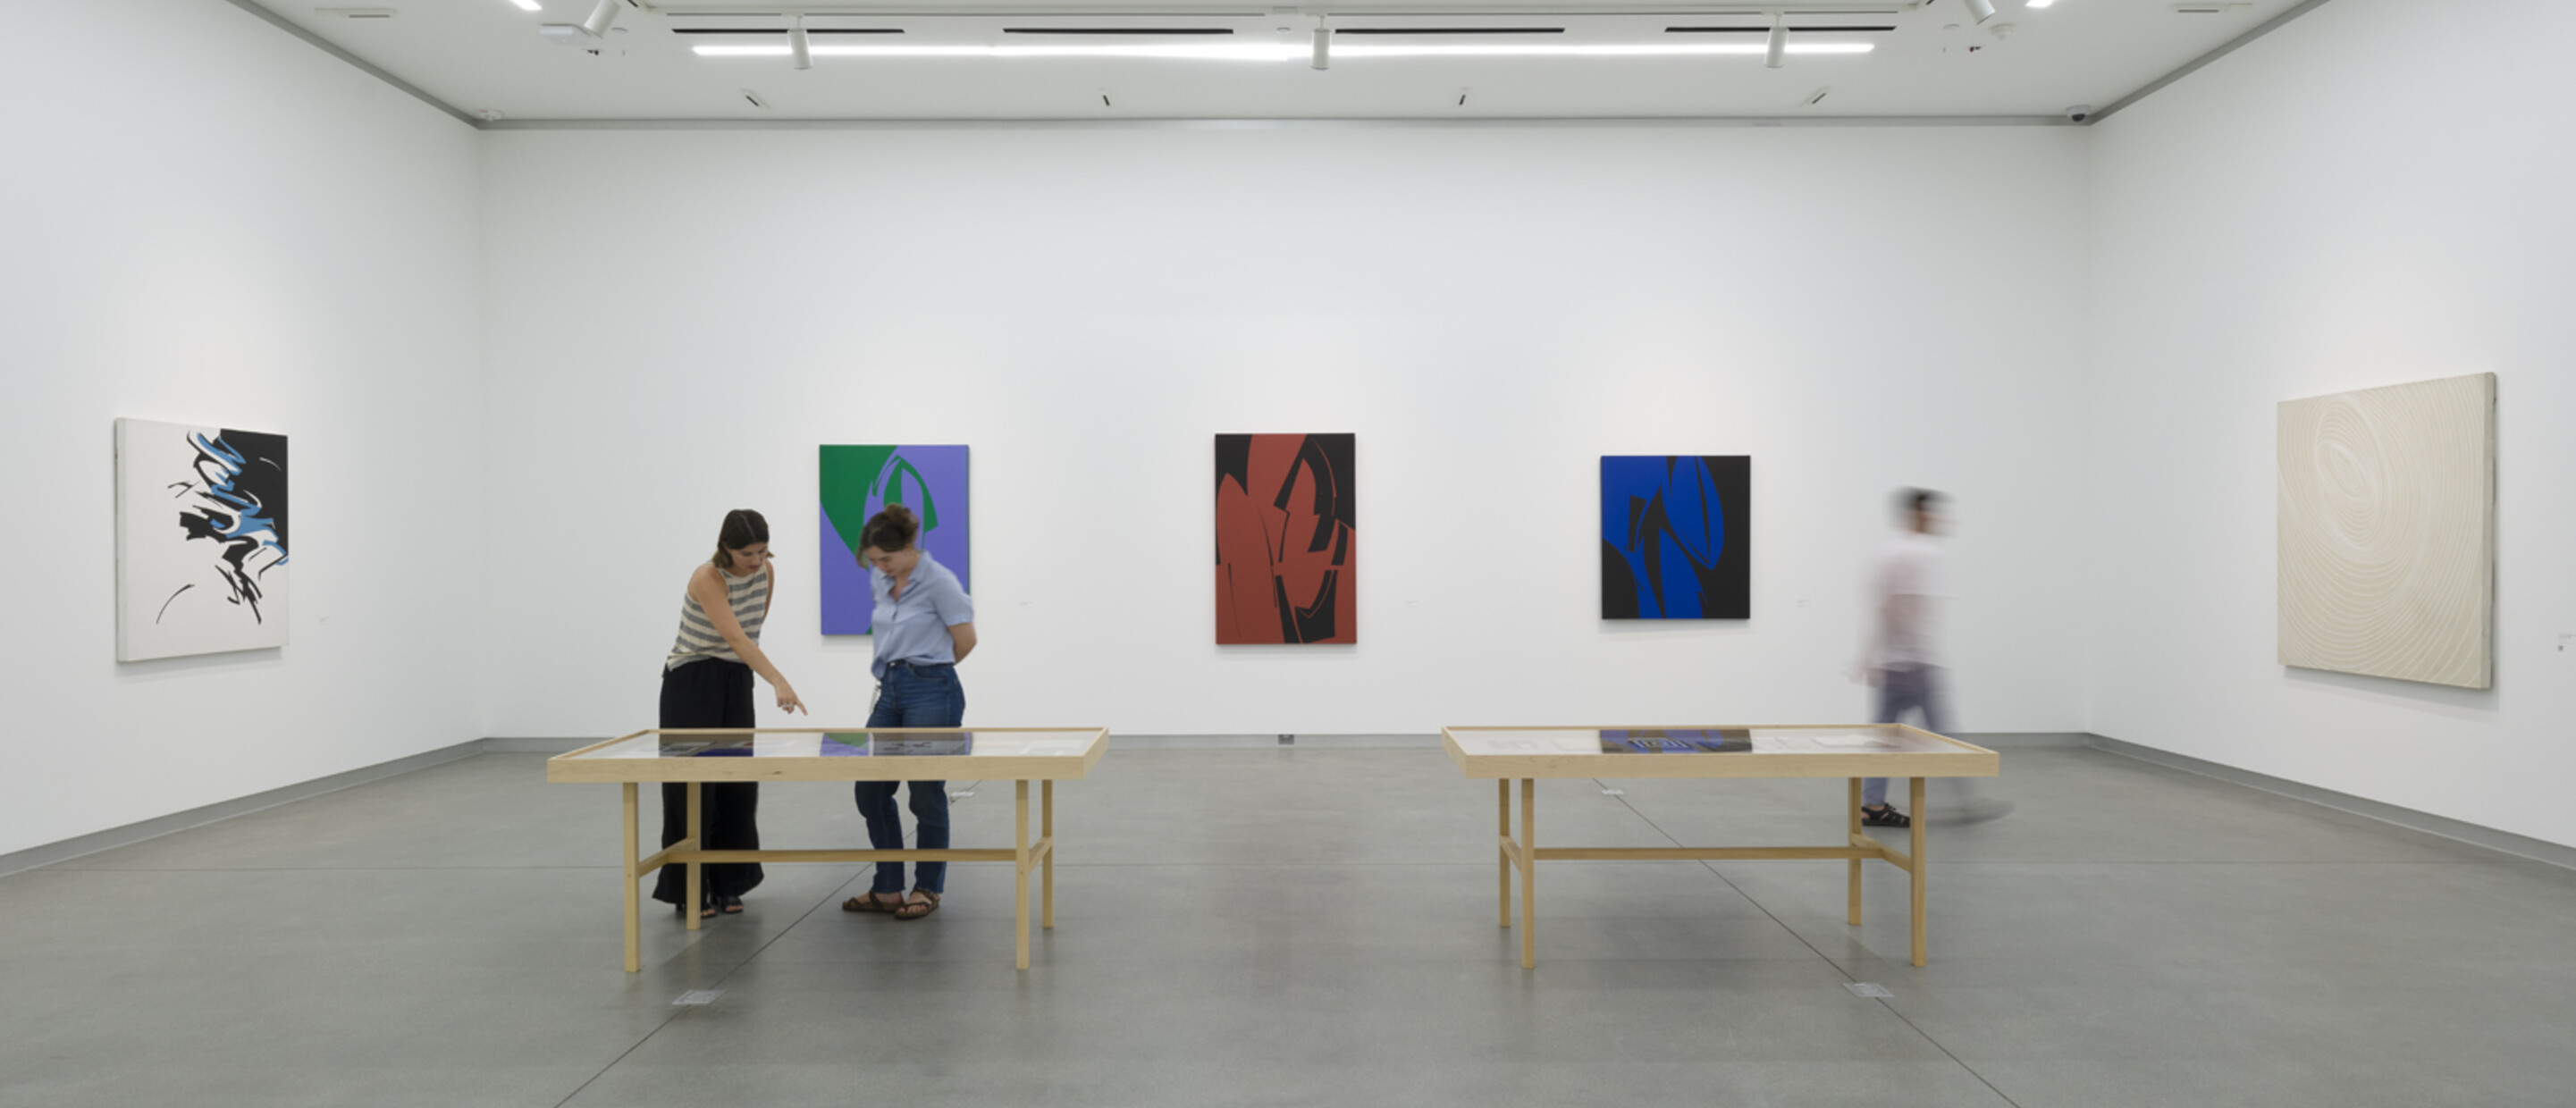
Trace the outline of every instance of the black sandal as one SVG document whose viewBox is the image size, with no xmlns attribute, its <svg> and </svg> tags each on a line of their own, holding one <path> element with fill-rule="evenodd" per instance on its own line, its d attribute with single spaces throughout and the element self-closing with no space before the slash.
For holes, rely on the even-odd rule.
<svg viewBox="0 0 2576 1108">
<path fill-rule="evenodd" d="M 1865 826 L 1902 828 L 1910 826 L 1911 820 L 1905 813 L 1896 810 L 1889 806 L 1883 805 L 1874 809 L 1866 807 L 1861 809 L 1862 822 Z"/>
<path fill-rule="evenodd" d="M 712 918 L 718 914 L 717 898 L 711 894 L 702 899 L 700 913 L 700 919 Z M 684 904 L 675 902 L 673 908 L 675 915 L 685 915 L 686 909 Z"/>
<path fill-rule="evenodd" d="M 741 898 L 733 895 L 719 894 L 714 899 L 719 912 L 723 914 L 740 914 L 745 910 Z"/>
<path fill-rule="evenodd" d="M 940 894 L 929 892 L 925 890 L 916 889 L 909 895 L 915 899 L 907 899 L 893 914 L 894 918 L 900 920 L 919 919 L 937 910 L 940 904 Z"/>
</svg>

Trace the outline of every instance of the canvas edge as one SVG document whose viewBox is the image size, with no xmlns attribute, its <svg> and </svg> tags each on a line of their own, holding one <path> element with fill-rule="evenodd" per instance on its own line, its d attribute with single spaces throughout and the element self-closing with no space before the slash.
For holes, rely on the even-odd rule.
<svg viewBox="0 0 2576 1108">
<path fill-rule="evenodd" d="M 127 463 L 129 425 L 140 421 L 124 417 L 113 419 L 112 466 L 115 568 L 114 575 L 114 616 L 116 623 L 115 656 L 119 663 L 149 660 L 135 655 L 130 629 L 128 565 L 130 558 L 127 516 L 129 507 Z"/>
</svg>

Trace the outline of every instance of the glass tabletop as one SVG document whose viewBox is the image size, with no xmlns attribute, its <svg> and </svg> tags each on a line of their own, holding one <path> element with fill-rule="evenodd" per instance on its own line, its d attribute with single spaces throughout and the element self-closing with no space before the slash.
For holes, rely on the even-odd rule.
<svg viewBox="0 0 2576 1108">
<path fill-rule="evenodd" d="M 1645 754 L 1675 754 L 1712 756 L 1780 754 L 1884 754 L 1956 752 L 1962 748 L 1933 736 L 1896 727 L 1849 727 L 1650 729 L 1578 728 L 1556 729 L 1504 729 L 1450 728 L 1450 735 L 1467 755 L 1598 755 L 1608 757 Z"/>
<path fill-rule="evenodd" d="M 1100 732 L 1088 728 L 1056 731 L 885 731 L 645 732 L 578 755 L 578 761 L 731 757 L 788 759 L 890 757 L 1082 757 Z"/>
</svg>

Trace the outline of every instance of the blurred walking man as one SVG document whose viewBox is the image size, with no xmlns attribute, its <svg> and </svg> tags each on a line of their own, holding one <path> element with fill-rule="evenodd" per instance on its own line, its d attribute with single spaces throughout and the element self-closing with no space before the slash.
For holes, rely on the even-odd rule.
<svg viewBox="0 0 2576 1108">
<path fill-rule="evenodd" d="M 1868 681 L 1879 690 L 1878 723 L 1902 723 L 1907 712 L 1918 714 L 1917 727 L 1947 735 L 1946 676 L 1937 647 L 1938 606 L 1945 593 L 1940 543 L 1942 495 L 1927 489 L 1901 489 L 1896 505 L 1901 528 L 1877 564 L 1873 580 L 1875 598 L 1872 633 L 1860 666 Z M 1912 819 L 1886 803 L 1887 778 L 1870 778 L 1864 782 L 1862 820 L 1869 826 L 1906 827 Z M 1956 782 L 1961 811 L 1944 819 L 1993 819 L 2012 810 L 2009 801 L 1980 799 L 1965 779 L 1944 779 Z"/>
</svg>

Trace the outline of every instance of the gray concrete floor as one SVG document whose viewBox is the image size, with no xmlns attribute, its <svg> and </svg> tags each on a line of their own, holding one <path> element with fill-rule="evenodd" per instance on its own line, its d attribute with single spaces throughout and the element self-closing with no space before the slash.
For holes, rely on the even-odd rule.
<svg viewBox="0 0 2576 1108">
<path fill-rule="evenodd" d="M 1908 966 L 1904 875 L 1872 865 L 1865 925 L 1843 924 L 1841 863 L 1549 863 L 1540 870 L 1540 968 L 1520 970 L 1515 933 L 1494 926 L 1493 794 L 1431 750 L 1113 751 L 1092 779 L 1059 788 L 1059 928 L 1038 938 L 1033 970 L 1012 970 L 1008 867 L 956 866 L 945 910 L 917 923 L 837 911 L 863 885 L 857 866 L 775 865 L 743 914 L 693 933 L 648 908 L 644 973 L 620 973 L 613 787 L 545 785 L 539 755 L 488 754 L 0 880 L 0 1105 L 1310 1105 L 2266 1105 L 2576 1104 L 2576 874 L 2089 750 L 2008 750 L 1998 792 L 2021 805 L 2007 820 L 1932 830 L 1931 966 Z M 1540 836 L 1549 845 L 1832 843 L 1839 830 L 1838 783 L 1619 782 L 1615 797 L 1586 782 L 1542 782 Z M 855 845 L 864 837 L 842 786 L 768 786 L 763 831 L 772 846 Z M 958 845 L 1008 845 L 1009 784 L 986 784 L 957 806 Z M 1882 983 L 1894 999 L 1859 999 L 1843 984 Z M 723 990 L 711 1006 L 672 1006 L 694 989 Z"/>
</svg>

